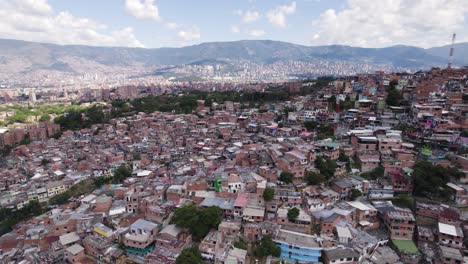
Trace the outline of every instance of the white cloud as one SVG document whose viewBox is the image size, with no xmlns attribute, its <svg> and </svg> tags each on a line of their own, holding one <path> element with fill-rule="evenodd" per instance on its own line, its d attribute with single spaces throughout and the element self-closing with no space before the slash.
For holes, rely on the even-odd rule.
<svg viewBox="0 0 468 264">
<path fill-rule="evenodd" d="M 243 14 L 242 23 L 252 23 L 260 19 L 261 15 L 258 11 L 252 11 L 248 10 Z"/>
<path fill-rule="evenodd" d="M 168 23 L 166 24 L 167 28 L 174 30 L 180 27 L 181 26 L 176 23 Z"/>
<path fill-rule="evenodd" d="M 259 29 L 251 29 L 253 30 L 249 30 L 248 33 L 251 36 L 255 37 L 259 37 L 264 35 L 267 33 L 263 30 Z"/>
<path fill-rule="evenodd" d="M 201 38 L 200 28 L 195 25 L 191 27 L 186 29 L 180 30 L 178 33 L 178 37 L 182 39 L 187 41 L 190 40 L 196 40 Z"/>
<path fill-rule="evenodd" d="M 278 6 L 274 9 L 267 12 L 267 17 L 270 23 L 275 26 L 278 27 L 282 28 L 286 27 L 286 19 L 287 15 L 291 15 L 295 13 L 296 9 L 296 2 L 294 1 L 289 5 L 284 5 Z"/>
<path fill-rule="evenodd" d="M 7 38 L 61 44 L 95 45 L 100 46 L 120 46 L 143 47 L 142 43 L 138 41 L 134 34 L 133 29 L 129 27 L 118 30 L 109 31 L 107 26 L 87 18 L 76 17 L 68 12 L 60 12 L 54 15 L 54 11 L 45 0 L 25 0 L 21 1 L 13 0 L 1 0 L 0 6 L 0 38 Z"/>
<path fill-rule="evenodd" d="M 126 0 L 125 3 L 125 8 L 127 12 L 128 13 L 138 19 L 160 20 L 161 19 L 159 13 L 158 7 L 154 4 L 154 0 Z"/>
<path fill-rule="evenodd" d="M 15 6 L 20 13 L 35 15 L 41 15 L 50 14 L 52 11 L 52 7 L 48 4 L 47 0 L 20 0 L 18 1 L 6 1 L 5 4 L 10 6 Z"/>
<path fill-rule="evenodd" d="M 468 30 L 463 27 L 465 15 L 468 11 L 468 0 L 382 0 L 376 1 L 354 0 L 347 0 L 346 6 L 341 10 L 328 9 L 313 23 L 313 28 L 317 29 L 312 35 L 311 40 L 312 44 L 341 44 L 368 47 L 379 47 L 400 44 L 413 45 L 427 47 L 448 44 L 452 32 L 464 33 L 458 35 L 468 35 Z"/>
<path fill-rule="evenodd" d="M 240 28 L 237 26 L 236 25 L 232 25 L 231 27 L 231 31 L 234 33 L 239 33 L 240 32 Z"/>
</svg>

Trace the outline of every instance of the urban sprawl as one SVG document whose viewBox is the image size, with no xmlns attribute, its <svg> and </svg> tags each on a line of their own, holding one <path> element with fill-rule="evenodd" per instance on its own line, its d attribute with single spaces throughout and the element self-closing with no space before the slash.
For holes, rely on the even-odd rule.
<svg viewBox="0 0 468 264">
<path fill-rule="evenodd" d="M 435 68 L 425 72 L 356 74 L 344 77 L 324 77 L 284 82 L 225 82 L 219 81 L 139 83 L 81 89 L 16 89 L 5 87 L 0 90 L 0 120 L 4 128 L 0 129 L 1 164 L 0 171 L 0 263 L 217 263 L 234 264 L 261 263 L 376 263 L 468 263 L 468 67 L 443 69 Z"/>
</svg>

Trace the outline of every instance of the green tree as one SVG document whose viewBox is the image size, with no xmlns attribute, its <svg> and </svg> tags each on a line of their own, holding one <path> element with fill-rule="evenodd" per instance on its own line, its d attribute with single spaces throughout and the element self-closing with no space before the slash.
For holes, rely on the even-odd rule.
<svg viewBox="0 0 468 264">
<path fill-rule="evenodd" d="M 348 110 L 352 108 L 354 108 L 355 104 L 355 101 L 352 101 L 350 97 L 348 96 L 346 96 L 345 101 L 340 101 L 339 106 L 340 104 L 340 111 L 343 111 Z"/>
<path fill-rule="evenodd" d="M 453 190 L 447 187 L 446 184 L 450 181 L 459 179 L 464 176 L 464 173 L 455 168 L 450 167 L 446 168 L 439 165 L 433 165 L 432 163 L 425 161 L 418 161 L 413 167 L 413 172 L 412 176 L 414 189 L 414 195 L 419 196 L 423 196 L 435 199 L 439 198 L 443 200 L 447 200 L 451 198 L 453 194 Z"/>
<path fill-rule="evenodd" d="M 204 224 L 208 226 L 210 228 L 217 228 L 220 223 L 221 223 L 222 217 L 223 212 L 222 209 L 216 206 L 212 206 L 201 210 L 201 216 L 200 218 Z"/>
<path fill-rule="evenodd" d="M 460 136 L 463 137 L 468 137 L 468 129 L 465 129 L 461 132 Z"/>
<path fill-rule="evenodd" d="M 393 79 L 390 83 L 386 100 L 386 104 L 389 106 L 399 106 L 400 104 L 401 97 L 400 93 L 396 88 L 397 84 L 398 86 L 398 81 L 394 80 Z"/>
<path fill-rule="evenodd" d="M 283 171 L 280 175 L 279 180 L 287 184 L 292 183 L 293 181 L 294 176 L 293 174 L 289 172 Z"/>
<path fill-rule="evenodd" d="M 401 207 L 413 209 L 413 198 L 407 195 L 402 195 L 393 199 L 393 201 L 392 201 L 394 205 Z"/>
<path fill-rule="evenodd" d="M 123 165 L 115 170 L 112 182 L 116 184 L 120 184 L 120 183 L 124 182 L 125 179 L 131 177 L 132 172 L 130 168 L 127 166 Z"/>
<path fill-rule="evenodd" d="M 327 100 L 328 102 L 328 110 L 331 112 L 335 112 L 336 108 L 335 105 L 336 107 L 336 97 L 337 96 L 333 95 Z"/>
<path fill-rule="evenodd" d="M 289 115 L 289 112 L 293 111 L 292 110 L 289 106 L 285 106 L 282 111 L 283 111 L 282 115 L 287 119 Z"/>
<path fill-rule="evenodd" d="M 266 188 L 263 193 L 263 197 L 267 202 L 273 200 L 275 192 L 276 191 L 272 188 Z"/>
<path fill-rule="evenodd" d="M 212 99 L 208 98 L 207 98 L 204 103 L 204 106 L 207 107 L 211 107 L 213 102 Z"/>
<path fill-rule="evenodd" d="M 41 160 L 41 165 L 44 166 L 46 166 L 49 162 L 49 160 L 44 158 Z"/>
<path fill-rule="evenodd" d="M 39 120 L 41 122 L 50 121 L 51 119 L 51 118 L 49 114 L 45 114 L 41 116 Z"/>
<path fill-rule="evenodd" d="M 187 205 L 176 209 L 172 222 L 178 226 L 184 228 L 188 228 L 194 237 L 194 240 L 198 240 L 202 238 L 207 235 L 211 228 L 217 228 L 222 219 L 222 210 L 218 207 L 215 206 L 203 209 L 199 209 L 194 205 Z"/>
<path fill-rule="evenodd" d="M 238 241 L 235 241 L 233 245 L 234 245 L 234 247 L 241 249 L 247 250 L 248 246 L 246 241 L 241 237 L 240 237 Z"/>
<path fill-rule="evenodd" d="M 318 123 L 315 121 L 307 121 L 303 124 L 304 126 L 308 132 L 313 132 L 318 127 Z"/>
<path fill-rule="evenodd" d="M 307 175 L 306 181 L 307 179 L 308 184 L 313 185 L 319 185 L 326 181 L 326 178 L 322 174 L 310 171 L 308 171 L 306 175 Z"/>
<path fill-rule="evenodd" d="M 332 160 L 327 160 L 321 157 L 317 157 L 315 163 L 316 168 L 319 169 L 320 173 L 325 176 L 327 180 L 330 180 L 334 176 L 337 166 L 336 162 Z"/>
<path fill-rule="evenodd" d="M 289 208 L 287 215 L 288 219 L 291 221 L 296 220 L 300 213 L 300 210 L 298 208 L 294 207 L 290 209 Z"/>
<path fill-rule="evenodd" d="M 198 223 L 199 219 L 198 210 L 196 206 L 194 205 L 187 205 L 176 209 L 174 216 L 171 221 L 176 224 L 178 226 L 184 228 L 190 228 L 194 226 Z"/>
<path fill-rule="evenodd" d="M 0 236 L 11 231 L 13 226 L 20 222 L 42 214 L 46 212 L 46 208 L 44 208 L 37 200 L 33 200 L 20 209 L 15 210 L 8 208 L 0 207 Z"/>
<path fill-rule="evenodd" d="M 466 104 L 466 103 L 468 100 L 468 93 L 464 93 L 462 96 L 462 99 L 465 104 Z"/>
<path fill-rule="evenodd" d="M 344 162 L 349 162 L 349 155 L 348 157 L 342 149 L 341 151 L 340 149 L 339 154 L 338 160 Z"/>
<path fill-rule="evenodd" d="M 176 262 L 176 264 L 202 264 L 204 263 L 200 252 L 197 247 L 192 247 L 190 248 L 186 248 L 182 250 L 181 254 L 177 257 Z"/>
<path fill-rule="evenodd" d="M 341 162 L 346 162 L 346 168 L 349 173 L 351 170 L 351 164 L 349 156 L 347 156 L 343 150 L 340 150 L 339 152 L 339 156 L 338 160 Z"/>
<path fill-rule="evenodd" d="M 271 236 L 269 235 L 265 235 L 267 236 L 263 236 L 259 244 L 255 247 L 254 251 L 254 255 L 258 257 L 263 257 L 270 256 L 279 257 L 281 253 L 281 249 L 273 242 Z"/>
<path fill-rule="evenodd" d="M 20 145 L 27 145 L 31 143 L 31 139 L 30 139 L 29 135 L 25 135 L 25 137 L 20 141 Z"/>
<path fill-rule="evenodd" d="M 354 201 L 355 200 L 359 197 L 362 196 L 362 192 L 360 190 L 356 189 L 352 189 L 351 192 L 351 194 L 350 199 Z"/>
<path fill-rule="evenodd" d="M 383 178 L 385 169 L 383 167 L 379 166 L 371 171 L 365 172 L 360 175 L 362 177 L 369 180 L 374 180 L 378 179 Z"/>
</svg>

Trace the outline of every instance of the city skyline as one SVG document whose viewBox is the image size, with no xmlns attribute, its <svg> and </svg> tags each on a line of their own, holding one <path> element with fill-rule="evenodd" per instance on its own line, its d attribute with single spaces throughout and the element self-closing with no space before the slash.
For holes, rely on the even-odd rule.
<svg viewBox="0 0 468 264">
<path fill-rule="evenodd" d="M 67 45 L 118 46 L 151 48 L 188 46 L 205 42 L 230 41 L 249 39 L 267 39 L 283 41 L 310 46 L 335 44 L 365 47 L 383 47 L 397 45 L 410 45 L 424 48 L 449 44 L 452 32 L 457 32 L 457 42 L 468 42 L 468 2 L 460 0 L 406 1 L 390 1 L 338 0 L 324 1 L 317 0 L 273 1 L 250 0 L 230 2 L 224 1 L 191 1 L 137 0 L 92 2 L 88 0 L 78 1 L 39 0 L 33 1 L 6 0 L 0 3 L 0 14 L 3 18 L 0 22 L 0 38 L 16 39 Z"/>
</svg>

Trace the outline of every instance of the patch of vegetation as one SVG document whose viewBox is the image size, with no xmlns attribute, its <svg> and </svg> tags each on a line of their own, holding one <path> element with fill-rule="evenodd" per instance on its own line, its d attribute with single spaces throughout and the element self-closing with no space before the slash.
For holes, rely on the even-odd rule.
<svg viewBox="0 0 468 264">
<path fill-rule="evenodd" d="M 468 129 L 465 129 L 461 132 L 460 136 L 463 137 L 468 137 Z"/>
<path fill-rule="evenodd" d="M 315 161 L 315 166 L 326 179 L 327 181 L 333 178 L 337 167 L 336 161 L 332 160 L 325 159 L 321 157 L 317 157 Z"/>
<path fill-rule="evenodd" d="M 345 111 L 351 109 L 355 107 L 355 101 L 351 100 L 349 96 L 346 96 L 345 101 L 339 101 L 340 111 Z"/>
<path fill-rule="evenodd" d="M 395 197 L 392 201 L 393 204 L 399 207 L 407 208 L 412 209 L 414 208 L 414 202 L 413 198 L 407 195 L 400 195 L 402 196 Z"/>
<path fill-rule="evenodd" d="M 268 202 L 269 201 L 273 200 L 275 192 L 276 191 L 272 188 L 266 188 L 263 193 L 263 196 L 264 200 Z"/>
<path fill-rule="evenodd" d="M 9 232 L 12 230 L 12 227 L 20 222 L 45 213 L 48 210 L 42 206 L 38 201 L 34 200 L 25 205 L 23 208 L 17 210 L 1 207 L 0 210 L 0 236 Z"/>
<path fill-rule="evenodd" d="M 319 185 L 325 182 L 326 181 L 326 177 L 323 175 L 322 174 L 311 171 L 307 171 L 306 174 L 306 179 L 309 185 Z"/>
<path fill-rule="evenodd" d="M 41 116 L 39 120 L 41 122 L 49 121 L 51 120 L 51 116 L 49 114 L 45 114 Z"/>
<path fill-rule="evenodd" d="M 378 167 L 371 171 L 360 174 L 361 177 L 366 179 L 369 180 L 375 180 L 381 178 L 383 178 L 385 169 L 384 168 L 379 166 L 380 167 Z"/>
<path fill-rule="evenodd" d="M 78 110 L 74 109 L 63 114 L 55 119 L 54 122 L 60 125 L 62 130 L 78 130 L 91 127 L 93 124 L 97 124 L 106 123 L 110 118 L 104 114 L 105 107 L 96 105 L 92 105 L 94 106 L 87 108 Z"/>
<path fill-rule="evenodd" d="M 392 80 L 389 85 L 388 94 L 387 93 L 386 104 L 389 106 L 400 106 L 401 100 L 401 96 L 400 92 L 396 89 L 397 84 L 398 86 L 398 81 L 394 80 Z"/>
<path fill-rule="evenodd" d="M 239 240 L 233 243 L 234 247 L 245 250 L 247 250 L 248 246 L 247 242 L 242 238 L 239 238 Z"/>
<path fill-rule="evenodd" d="M 187 205 L 176 209 L 175 214 L 172 220 L 173 223 L 180 227 L 189 229 L 193 236 L 195 241 L 199 241 L 207 235 L 212 228 L 217 228 L 222 219 L 222 209 L 216 206 L 200 209 L 193 205 Z"/>
<path fill-rule="evenodd" d="M 287 184 L 289 184 L 293 182 L 294 174 L 291 173 L 286 171 L 282 171 L 280 175 L 279 180 Z"/>
<path fill-rule="evenodd" d="M 413 168 L 413 176 L 414 195 L 419 196 L 430 198 L 438 198 L 444 200 L 449 200 L 453 194 L 453 190 L 446 186 L 448 182 L 453 180 L 457 180 L 464 176 L 464 173 L 455 168 L 450 167 L 446 168 L 439 165 L 433 165 L 432 163 L 425 161 L 417 161 Z"/>
<path fill-rule="evenodd" d="M 186 248 L 182 250 L 181 254 L 177 257 L 176 262 L 176 264 L 202 264 L 204 263 L 200 252 L 197 247 L 192 247 L 190 248 Z"/>
<path fill-rule="evenodd" d="M 343 150 L 340 150 L 339 153 L 338 161 L 342 162 L 346 162 L 346 169 L 349 173 L 351 170 L 351 162 L 349 156 L 347 156 Z"/>
<path fill-rule="evenodd" d="M 360 190 L 356 189 L 352 189 L 351 192 L 351 194 L 350 199 L 354 201 L 355 200 L 359 197 L 362 196 L 362 192 Z"/>
<path fill-rule="evenodd" d="M 41 160 L 41 165 L 44 166 L 46 166 L 49 162 L 49 160 L 44 158 Z"/>
<path fill-rule="evenodd" d="M 6 106 L 1 108 L 0 111 L 13 112 L 14 114 L 8 117 L 7 117 L 6 121 L 2 122 L 1 126 L 6 126 L 15 123 L 29 123 L 30 117 L 34 117 L 35 120 L 42 122 L 51 120 L 51 115 L 58 115 L 74 110 L 79 110 L 85 108 L 80 106 L 74 105 L 70 105 L 66 106 L 62 104 L 51 104 L 37 105 L 33 106 L 29 105 L 18 104 L 16 105 L 12 105 Z"/>
<path fill-rule="evenodd" d="M 316 139 L 320 140 L 328 138 L 332 138 L 334 137 L 334 133 L 333 126 L 330 124 L 322 124 L 318 122 L 314 121 L 307 121 L 303 124 L 304 126 L 308 132 L 314 132 L 316 135 Z"/>
<path fill-rule="evenodd" d="M 269 235 L 267 235 L 262 237 L 261 241 L 255 246 L 254 251 L 254 255 L 258 257 L 263 257 L 270 256 L 279 257 L 281 253 L 281 249 L 272 241 L 272 237 Z"/>
<path fill-rule="evenodd" d="M 28 134 L 26 134 L 24 138 L 20 141 L 20 145 L 27 145 L 31 143 L 31 142 L 30 138 Z"/>
<path fill-rule="evenodd" d="M 401 132 L 408 133 L 414 132 L 418 129 L 416 127 L 403 124 L 399 124 L 401 125 L 398 125 L 397 129 L 403 131 Z"/>
<path fill-rule="evenodd" d="M 49 199 L 49 205 L 59 205 L 64 204 L 68 202 L 70 198 L 88 194 L 100 187 L 104 184 L 112 183 L 117 184 L 121 183 L 127 178 L 131 176 L 131 169 L 123 165 L 114 171 L 114 176 L 106 178 L 102 177 L 87 179 L 80 182 L 76 184 L 71 187 L 66 191 L 60 194 L 56 195 Z"/>
<path fill-rule="evenodd" d="M 309 94 L 314 93 L 329 85 L 329 83 L 335 80 L 335 77 L 331 76 L 324 76 L 314 79 L 307 79 L 303 81 L 304 83 L 315 82 L 315 84 L 311 86 L 302 87 L 301 90 L 301 95 L 305 95 Z"/>
<path fill-rule="evenodd" d="M 300 213 L 300 210 L 298 208 L 294 207 L 290 209 L 289 208 L 287 215 L 288 219 L 291 221 L 296 220 Z"/>
</svg>

